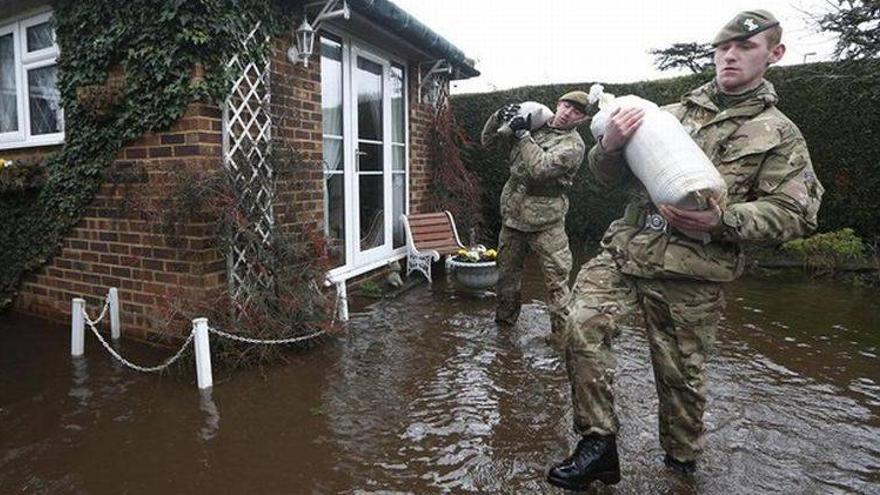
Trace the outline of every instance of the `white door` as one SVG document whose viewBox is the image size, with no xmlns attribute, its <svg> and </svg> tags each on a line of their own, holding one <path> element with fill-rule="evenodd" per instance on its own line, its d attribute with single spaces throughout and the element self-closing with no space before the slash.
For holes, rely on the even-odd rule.
<svg viewBox="0 0 880 495">
<path fill-rule="evenodd" d="M 354 207 L 349 209 L 349 216 L 355 265 L 360 266 L 390 256 L 392 247 L 391 140 L 390 100 L 387 93 L 387 84 L 390 67 L 389 62 L 353 45 L 351 61 L 351 81 L 352 157 L 353 169 L 351 189 Z"/>
</svg>

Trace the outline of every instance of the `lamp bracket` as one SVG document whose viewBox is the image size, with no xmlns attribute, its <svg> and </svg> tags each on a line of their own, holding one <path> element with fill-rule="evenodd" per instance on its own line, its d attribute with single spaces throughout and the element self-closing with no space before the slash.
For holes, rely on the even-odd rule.
<svg viewBox="0 0 880 495">
<path fill-rule="evenodd" d="M 316 2 L 310 3 L 305 6 L 305 10 L 315 6 L 321 6 L 321 9 L 310 24 L 316 32 L 319 29 L 321 24 L 325 21 L 339 18 L 343 18 L 347 20 L 350 18 L 350 9 L 346 0 L 327 0 L 323 2 Z"/>
</svg>

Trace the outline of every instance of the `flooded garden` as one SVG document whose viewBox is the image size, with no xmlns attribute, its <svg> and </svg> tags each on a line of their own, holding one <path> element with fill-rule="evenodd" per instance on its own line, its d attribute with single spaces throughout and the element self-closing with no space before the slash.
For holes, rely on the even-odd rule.
<svg viewBox="0 0 880 495">
<path fill-rule="evenodd" d="M 539 273 L 528 272 L 523 316 L 515 327 L 504 331 L 494 324 L 494 297 L 459 294 L 441 276 L 432 286 L 421 284 L 392 299 L 353 300 L 351 319 L 344 332 L 311 349 L 290 351 L 288 364 L 215 376 L 213 391 L 199 393 L 191 376 L 141 374 L 118 365 L 89 334 L 84 358 L 70 359 L 69 329 L 27 317 L 6 314 L 0 322 L 0 486 L 5 493 L 562 493 L 543 481 L 547 467 L 567 454 L 576 440 L 571 429 L 569 388 L 560 353 L 544 341 L 550 321 L 541 297 Z M 645 336 L 638 325 L 628 326 L 615 344 L 618 352 L 617 407 L 623 425 L 619 436 L 623 479 L 616 487 L 594 486 L 596 493 L 880 493 L 880 335 L 876 330 L 880 309 L 875 291 L 795 276 L 743 280 L 729 287 L 727 309 L 710 369 L 707 448 L 693 477 L 665 469 L 657 436 L 656 398 Z M 122 354 L 141 364 L 159 363 L 169 352 L 123 341 Z"/>
</svg>

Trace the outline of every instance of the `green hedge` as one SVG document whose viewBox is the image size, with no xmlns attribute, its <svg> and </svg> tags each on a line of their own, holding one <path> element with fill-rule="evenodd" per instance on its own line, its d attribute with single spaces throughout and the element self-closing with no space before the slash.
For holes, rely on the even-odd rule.
<svg viewBox="0 0 880 495">
<path fill-rule="evenodd" d="M 827 189 L 820 216 L 820 232 L 850 227 L 867 239 L 880 237 L 880 216 L 873 211 L 880 193 L 880 78 L 880 61 L 821 63 L 772 68 L 766 77 L 774 83 L 781 98 L 779 108 L 797 124 L 806 138 L 817 173 Z M 479 134 L 486 118 L 503 103 L 531 100 L 538 101 L 554 108 L 556 97 L 572 89 L 588 90 L 591 83 L 523 87 L 491 93 L 460 95 L 452 99 L 458 122 L 463 126 L 472 143 L 466 150 L 465 164 L 481 177 L 484 190 L 483 212 L 485 237 L 490 243 L 500 228 L 498 201 L 502 187 L 508 176 L 506 157 L 497 151 L 483 149 L 479 144 Z M 570 195 L 571 207 L 567 220 L 570 237 L 589 241 L 597 239 L 611 221 L 621 214 L 626 199 L 622 190 L 601 189 L 589 179 L 582 166 Z M 627 84 L 605 84 L 606 91 L 619 95 L 635 94 L 661 104 L 676 102 L 685 92 L 711 79 L 712 74 L 705 73 L 676 78 Z M 595 143 L 586 125 L 581 127 L 581 132 L 589 148 Z"/>
</svg>

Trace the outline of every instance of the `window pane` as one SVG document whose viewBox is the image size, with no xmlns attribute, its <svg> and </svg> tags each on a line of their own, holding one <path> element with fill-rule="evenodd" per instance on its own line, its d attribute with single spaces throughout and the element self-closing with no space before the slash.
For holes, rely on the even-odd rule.
<svg viewBox="0 0 880 495">
<path fill-rule="evenodd" d="M 384 211 L 382 207 L 384 201 L 383 180 L 383 175 L 360 175 L 359 180 L 359 189 L 360 203 L 359 207 L 360 221 L 360 250 L 364 251 L 377 246 L 385 244 L 384 231 L 385 226 L 384 219 Z"/>
<path fill-rule="evenodd" d="M 0 37 L 0 132 L 10 132 L 18 130 L 17 95 L 17 91 L 15 77 L 15 70 L 14 43 L 13 36 L 11 33 Z"/>
<path fill-rule="evenodd" d="M 343 171 L 343 139 L 324 138 L 323 143 L 323 156 L 324 170 L 328 172 L 331 171 Z"/>
<path fill-rule="evenodd" d="M 52 30 L 49 21 L 26 28 L 27 48 L 27 52 L 33 52 L 42 49 L 52 47 L 54 43 Z"/>
<path fill-rule="evenodd" d="M 405 171 L 405 147 L 398 145 L 392 145 L 393 162 L 392 165 L 393 170 L 398 171 Z"/>
<path fill-rule="evenodd" d="M 345 208 L 344 185 L 344 174 L 334 173 L 325 175 L 325 192 L 324 196 L 325 218 L 325 232 L 328 242 L 328 251 L 332 268 L 345 265 Z"/>
<path fill-rule="evenodd" d="M 390 86 L 391 98 L 392 124 L 392 142 L 405 143 L 405 98 L 404 77 L 403 68 L 395 65 L 391 68 L 391 82 Z"/>
<path fill-rule="evenodd" d="M 396 248 L 403 246 L 405 243 L 405 234 L 402 223 L 400 220 L 400 216 L 405 213 L 406 177 L 406 173 L 395 173 L 392 175 L 393 215 L 393 247 Z"/>
<path fill-rule="evenodd" d="M 322 37 L 321 42 L 321 76 L 323 123 L 323 133 L 340 136 L 343 134 L 343 99 L 342 76 L 342 48 L 340 44 Z"/>
<path fill-rule="evenodd" d="M 60 101 L 60 94 L 57 88 L 57 67 L 54 65 L 28 71 L 28 96 L 30 116 L 31 135 L 37 135 L 62 132 L 63 128 L 63 122 Z"/>
<path fill-rule="evenodd" d="M 356 74 L 358 123 L 358 138 L 382 141 L 383 137 L 382 92 L 382 77 L 383 71 L 382 66 L 364 58 L 358 57 Z"/>
</svg>

